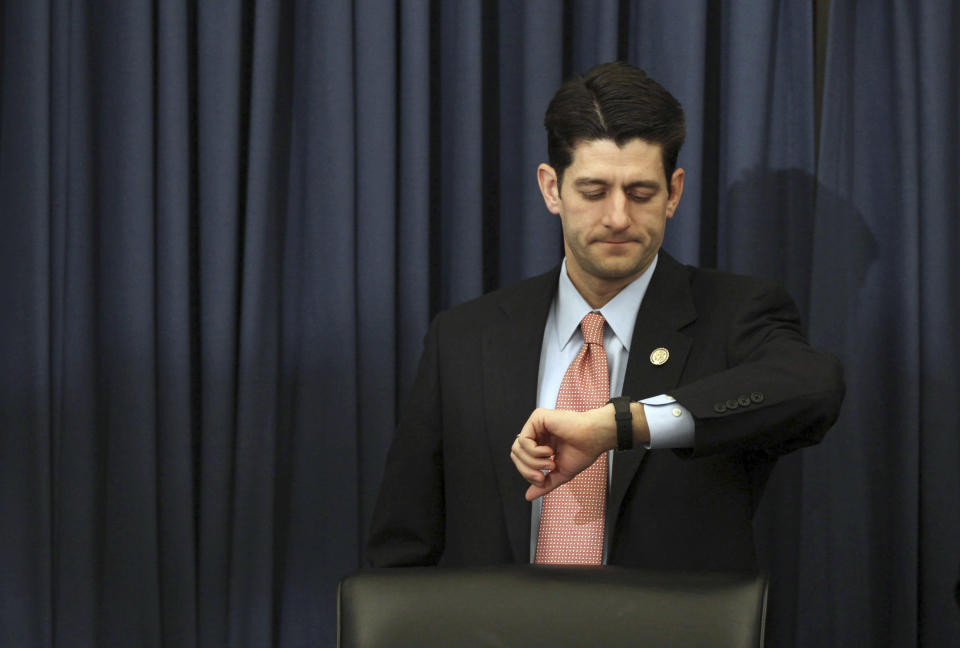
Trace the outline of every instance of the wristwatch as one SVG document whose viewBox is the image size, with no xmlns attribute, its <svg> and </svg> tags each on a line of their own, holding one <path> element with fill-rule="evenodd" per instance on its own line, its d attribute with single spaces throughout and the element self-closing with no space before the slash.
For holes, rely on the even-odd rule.
<svg viewBox="0 0 960 648">
<path fill-rule="evenodd" d="M 615 410 L 615 418 L 617 426 L 617 450 L 629 450 L 633 448 L 633 433 L 632 414 L 630 410 L 630 405 L 633 399 L 627 396 L 620 396 L 609 399 L 608 403 L 614 404 Z"/>
</svg>

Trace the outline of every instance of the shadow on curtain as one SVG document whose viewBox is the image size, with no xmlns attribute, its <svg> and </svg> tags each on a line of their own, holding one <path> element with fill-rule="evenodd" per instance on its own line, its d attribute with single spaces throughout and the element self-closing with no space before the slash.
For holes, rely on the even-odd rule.
<svg viewBox="0 0 960 648">
<path fill-rule="evenodd" d="M 811 292 L 811 335 L 843 358 L 848 386 L 847 400 L 839 422 L 824 444 L 812 450 L 803 470 L 804 527 L 798 595 L 808 622 L 798 626 L 797 645 L 949 646 L 960 638 L 960 616 L 952 596 L 960 558 L 960 349 L 956 329 L 960 314 L 960 279 L 954 262 L 960 241 L 960 192 L 956 183 L 960 175 L 960 81 L 954 64 L 960 55 L 955 35 L 960 27 L 960 6 L 954 3 L 881 4 L 850 0 L 832 1 L 823 103 Z"/>
</svg>

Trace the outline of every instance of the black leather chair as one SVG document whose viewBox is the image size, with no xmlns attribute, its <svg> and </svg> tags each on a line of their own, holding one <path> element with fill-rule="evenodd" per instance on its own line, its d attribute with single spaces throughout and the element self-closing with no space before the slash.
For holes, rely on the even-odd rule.
<svg viewBox="0 0 960 648">
<path fill-rule="evenodd" d="M 338 646 L 370 648 L 416 646 L 588 646 L 650 646 L 730 648 L 762 647 L 768 586 L 766 577 L 743 573 L 679 573 L 635 570 L 612 567 L 567 567 L 513 566 L 468 569 L 414 568 L 367 570 L 345 577 L 340 583 L 338 594 Z"/>
</svg>

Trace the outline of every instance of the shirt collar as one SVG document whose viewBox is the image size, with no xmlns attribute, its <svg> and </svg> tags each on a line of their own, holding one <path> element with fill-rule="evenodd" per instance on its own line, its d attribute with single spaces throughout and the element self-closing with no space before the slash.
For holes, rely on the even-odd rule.
<svg viewBox="0 0 960 648">
<path fill-rule="evenodd" d="M 649 284 L 658 260 L 658 254 L 647 269 L 636 279 L 626 286 L 612 299 L 599 310 L 613 334 L 629 353 L 629 350 L 638 311 Z M 593 310 L 573 284 L 566 271 L 566 261 L 564 258 L 559 275 L 558 291 L 556 298 L 556 331 L 560 349 L 563 350 L 573 337 L 585 315 Z"/>
</svg>

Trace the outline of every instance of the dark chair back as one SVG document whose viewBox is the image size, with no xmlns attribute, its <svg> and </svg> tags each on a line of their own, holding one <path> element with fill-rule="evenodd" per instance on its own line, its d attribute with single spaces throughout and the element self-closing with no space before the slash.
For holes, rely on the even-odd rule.
<svg viewBox="0 0 960 648">
<path fill-rule="evenodd" d="M 343 578 L 338 591 L 338 645 L 342 648 L 465 646 L 652 646 L 730 648 L 755 648 L 763 644 L 768 579 L 750 573 L 673 573 L 609 567 L 583 568 L 569 567 L 509 566 L 471 569 L 411 568 L 368 570 Z"/>
</svg>

